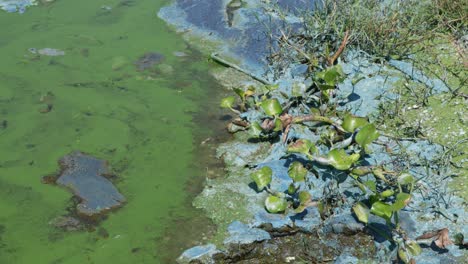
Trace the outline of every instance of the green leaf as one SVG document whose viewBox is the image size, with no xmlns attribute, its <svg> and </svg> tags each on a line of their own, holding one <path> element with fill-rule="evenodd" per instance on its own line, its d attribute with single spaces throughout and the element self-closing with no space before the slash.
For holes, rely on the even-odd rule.
<svg viewBox="0 0 468 264">
<path fill-rule="evenodd" d="M 220 106 L 223 108 L 232 108 L 235 102 L 235 97 L 231 96 L 224 98 L 221 100 Z"/>
<path fill-rule="evenodd" d="M 305 180 L 307 173 L 308 172 L 301 162 L 295 161 L 290 165 L 290 166 L 288 170 L 288 174 L 291 179 L 295 182 L 300 182 Z"/>
<path fill-rule="evenodd" d="M 265 207 L 269 213 L 279 213 L 284 212 L 287 207 L 287 202 L 284 198 L 276 197 L 278 196 L 269 195 L 265 201 Z"/>
<path fill-rule="evenodd" d="M 318 86 L 320 90 L 324 91 L 334 89 L 335 87 L 335 85 L 321 84 L 317 84 L 317 86 Z"/>
<path fill-rule="evenodd" d="M 364 145 L 371 143 L 372 141 L 376 139 L 380 136 L 374 124 L 371 124 L 369 123 L 362 126 L 360 130 L 356 135 L 356 140 L 359 144 Z"/>
<path fill-rule="evenodd" d="M 301 205 L 304 205 L 311 201 L 311 194 L 307 191 L 300 191 L 298 195 L 299 201 Z"/>
<path fill-rule="evenodd" d="M 271 116 L 275 116 L 280 114 L 284 111 L 283 110 L 280 103 L 279 102 L 275 97 L 274 99 L 270 99 L 264 100 L 261 104 L 261 106 L 266 114 Z"/>
<path fill-rule="evenodd" d="M 393 212 L 392 210 L 392 206 L 382 202 L 378 201 L 374 203 L 373 202 L 370 212 L 375 215 L 383 218 L 389 221 L 391 217 Z"/>
<path fill-rule="evenodd" d="M 294 82 L 292 86 L 292 91 L 291 93 L 293 97 L 302 97 L 305 93 L 307 88 L 306 85 L 300 82 Z"/>
<path fill-rule="evenodd" d="M 392 206 L 392 211 L 398 211 L 402 209 L 409 203 L 411 199 L 411 195 L 407 193 L 398 193 L 396 197 L 395 203 Z"/>
<path fill-rule="evenodd" d="M 387 181 L 386 176 L 385 178 L 384 171 L 380 168 L 376 168 L 372 170 L 372 172 L 375 177 L 384 181 Z"/>
<path fill-rule="evenodd" d="M 390 189 L 388 189 L 380 193 L 380 197 L 383 199 L 391 196 L 394 194 L 394 191 Z"/>
<path fill-rule="evenodd" d="M 279 84 L 275 84 L 271 85 L 266 85 L 264 86 L 266 90 L 270 92 L 278 89 L 279 88 Z"/>
<path fill-rule="evenodd" d="M 415 180 L 413 176 L 410 174 L 406 172 L 398 176 L 398 183 L 402 185 L 406 185 L 414 183 Z"/>
<path fill-rule="evenodd" d="M 417 256 L 421 254 L 422 252 L 422 250 L 418 243 L 415 241 L 410 240 L 412 241 L 406 241 L 406 248 L 413 256 Z"/>
<path fill-rule="evenodd" d="M 288 187 L 288 194 L 293 195 L 296 191 L 297 190 L 295 185 L 293 184 L 295 183 L 291 183 Z"/>
<path fill-rule="evenodd" d="M 357 167 L 353 168 L 351 172 L 353 175 L 362 176 L 366 175 L 370 173 L 371 173 L 371 169 L 369 167 L 361 166 L 362 167 Z"/>
<path fill-rule="evenodd" d="M 371 180 L 367 180 L 369 181 L 365 181 L 363 184 L 368 187 L 371 191 L 376 192 L 376 185 L 375 181 Z"/>
<path fill-rule="evenodd" d="M 404 247 L 400 246 L 398 250 L 398 256 L 401 261 L 406 264 L 409 263 L 410 263 L 411 260 L 410 256 L 406 251 Z"/>
<path fill-rule="evenodd" d="M 353 132 L 358 128 L 360 128 L 368 124 L 367 118 L 355 116 L 350 114 L 348 114 L 344 117 L 343 121 L 342 126 L 347 132 Z"/>
<path fill-rule="evenodd" d="M 243 100 L 244 100 L 246 95 L 244 90 L 243 90 L 239 88 L 235 88 L 233 89 L 236 94 Z"/>
<path fill-rule="evenodd" d="M 453 238 L 454 238 L 454 241 L 453 241 L 455 245 L 462 246 L 464 243 L 464 235 L 462 233 L 458 233 L 456 234 L 455 234 Z"/>
<path fill-rule="evenodd" d="M 367 145 L 371 143 L 379 137 L 379 134 L 373 124 L 368 124 L 363 127 L 360 130 L 357 134 L 355 139 L 356 141 L 361 147 L 366 148 Z"/>
<path fill-rule="evenodd" d="M 283 125 L 280 119 L 277 118 L 275 121 L 275 126 L 273 130 L 274 131 L 276 132 L 284 130 L 283 129 Z"/>
<path fill-rule="evenodd" d="M 255 122 L 251 124 L 250 129 L 250 134 L 254 137 L 260 137 L 260 136 L 263 131 L 263 130 L 258 122 Z"/>
<path fill-rule="evenodd" d="M 272 169 L 269 167 L 266 166 L 253 172 L 251 175 L 252 180 L 255 182 L 259 191 L 263 190 L 267 185 L 271 183 L 272 177 Z"/>
<path fill-rule="evenodd" d="M 360 202 L 359 202 L 352 207 L 354 208 L 352 208 L 357 217 L 359 221 L 364 223 L 366 224 L 368 223 L 369 213 L 369 208 L 364 204 Z"/>
<path fill-rule="evenodd" d="M 303 212 L 303 211 L 308 207 L 304 205 L 300 205 L 293 211 L 298 214 Z"/>
<path fill-rule="evenodd" d="M 292 143 L 289 145 L 288 146 L 287 152 L 290 153 L 301 153 L 307 155 L 308 155 L 311 153 L 315 153 L 318 151 L 317 150 L 314 144 L 310 141 L 306 139 L 300 139 L 293 143 Z"/>
<path fill-rule="evenodd" d="M 326 83 L 327 85 L 334 86 L 339 83 L 343 81 L 345 76 L 340 65 L 335 65 L 337 66 L 330 67 L 323 71 L 316 74 L 316 77 Z"/>
<path fill-rule="evenodd" d="M 369 196 L 369 202 L 372 206 L 375 202 L 380 201 L 380 197 L 378 195 L 374 194 L 373 194 Z"/>
<path fill-rule="evenodd" d="M 335 168 L 339 170 L 346 170 L 350 169 L 353 164 L 359 160 L 360 156 L 359 154 L 355 154 L 349 155 L 342 149 L 332 149 L 328 154 L 328 159 L 331 165 Z"/>
</svg>

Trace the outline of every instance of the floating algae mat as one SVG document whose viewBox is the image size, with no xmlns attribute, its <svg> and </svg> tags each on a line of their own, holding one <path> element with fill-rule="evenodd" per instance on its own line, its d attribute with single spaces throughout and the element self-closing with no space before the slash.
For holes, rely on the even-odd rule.
<svg viewBox="0 0 468 264">
<path fill-rule="evenodd" d="M 60 0 L 28 8 L 23 14 L 0 11 L 0 263 L 172 263 L 182 251 L 209 234 L 210 224 L 199 212 L 191 208 L 190 201 L 205 176 L 204 168 L 208 159 L 199 153 L 198 147 L 202 139 L 211 136 L 212 130 L 201 125 L 209 120 L 202 115 L 217 99 L 213 94 L 216 84 L 207 74 L 208 68 L 205 58 L 192 50 L 156 16 L 157 10 L 167 1 L 97 0 Z M 74 162 L 84 159 L 98 168 L 106 160 L 106 185 L 123 204 L 106 213 L 98 223 L 76 222 L 76 208 L 84 203 L 72 195 L 80 190 L 42 183 L 45 176 L 58 174 L 61 168 L 58 162 L 65 157 Z M 84 165 L 83 171 L 93 171 Z"/>
</svg>

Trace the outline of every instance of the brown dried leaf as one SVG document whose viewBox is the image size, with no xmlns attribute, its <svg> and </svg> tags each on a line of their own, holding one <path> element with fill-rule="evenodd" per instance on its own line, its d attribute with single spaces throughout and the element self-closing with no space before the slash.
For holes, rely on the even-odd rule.
<svg viewBox="0 0 468 264">
<path fill-rule="evenodd" d="M 433 242 L 434 242 L 436 246 L 442 249 L 444 249 L 449 245 L 453 244 L 453 243 L 449 237 L 449 230 L 446 228 L 445 228 L 435 231 L 431 231 L 427 232 L 420 236 L 416 238 L 417 240 L 434 238 Z"/>
<path fill-rule="evenodd" d="M 446 246 L 453 244 L 453 243 L 449 237 L 449 230 L 446 228 L 445 228 L 438 231 L 438 235 L 437 239 L 434 242 L 437 247 L 444 249 L 446 248 Z"/>
<path fill-rule="evenodd" d="M 438 232 L 436 231 L 430 231 L 428 232 L 427 232 L 420 236 L 416 238 L 416 240 L 427 239 L 433 238 L 434 237 L 438 235 Z"/>
</svg>

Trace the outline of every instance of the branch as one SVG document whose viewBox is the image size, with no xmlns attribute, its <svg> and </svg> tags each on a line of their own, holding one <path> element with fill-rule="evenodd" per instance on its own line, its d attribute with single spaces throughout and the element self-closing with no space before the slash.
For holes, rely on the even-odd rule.
<svg viewBox="0 0 468 264">
<path fill-rule="evenodd" d="M 240 72 L 245 74 L 258 81 L 266 85 L 272 85 L 272 83 L 267 80 L 257 76 L 250 72 L 249 72 L 246 70 L 233 63 L 227 61 L 218 56 L 218 54 L 216 53 L 212 53 L 210 56 L 211 59 L 218 63 L 227 67 L 230 67 Z"/>
<path fill-rule="evenodd" d="M 329 66 L 332 66 L 334 63 L 342 53 L 344 50 L 347 44 L 349 37 L 349 31 L 348 29 L 345 33 L 345 35 L 341 44 L 338 49 L 333 56 L 328 58 L 328 62 Z"/>
</svg>

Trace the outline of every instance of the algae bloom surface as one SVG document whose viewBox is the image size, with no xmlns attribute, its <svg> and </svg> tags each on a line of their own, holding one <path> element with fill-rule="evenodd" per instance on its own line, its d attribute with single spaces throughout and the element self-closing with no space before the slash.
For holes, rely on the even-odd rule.
<svg viewBox="0 0 468 264">
<path fill-rule="evenodd" d="M 210 131 L 197 125 L 195 121 L 204 119 L 201 110 L 216 99 L 212 93 L 216 86 L 207 75 L 208 66 L 205 59 L 192 50 L 156 16 L 156 12 L 167 1 L 97 0 L 61 0 L 29 8 L 22 14 L 0 11 L 0 263 L 172 263 L 182 250 L 194 244 L 207 229 L 208 224 L 190 205 L 191 194 L 187 189 L 188 181 L 194 186 L 204 178 L 202 158 L 197 155 L 197 138 L 209 135 Z M 71 212 L 76 204 L 69 189 L 41 183 L 41 177 L 59 171 L 58 159 L 74 151 L 81 151 L 100 159 L 107 160 L 112 170 L 119 177 L 111 180 L 127 201 L 123 207 L 111 213 L 95 227 L 69 233 L 50 224 Z M 144 68 L 137 61 L 145 57 Z"/>
</svg>

